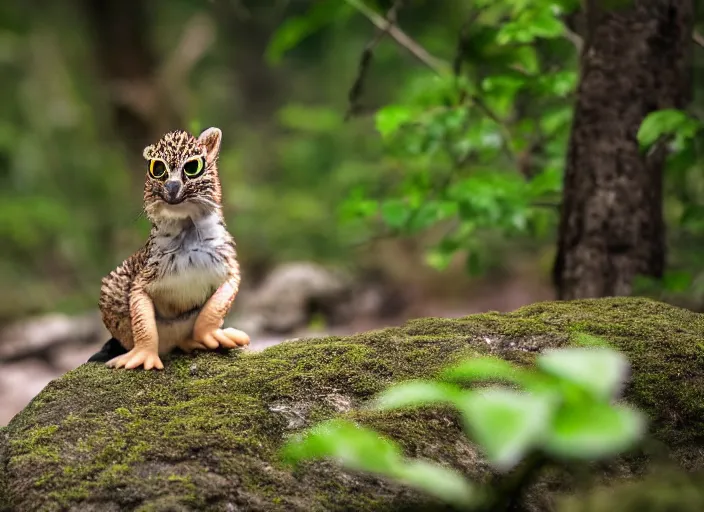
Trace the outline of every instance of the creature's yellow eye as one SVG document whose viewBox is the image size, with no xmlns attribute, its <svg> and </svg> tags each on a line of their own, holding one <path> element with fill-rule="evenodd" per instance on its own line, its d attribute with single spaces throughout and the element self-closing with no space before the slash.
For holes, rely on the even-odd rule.
<svg viewBox="0 0 704 512">
<path fill-rule="evenodd" d="M 184 174 L 189 178 L 195 178 L 199 176 L 203 172 L 205 167 L 202 156 L 194 159 L 192 159 L 186 162 L 183 166 Z"/>
<path fill-rule="evenodd" d="M 163 161 L 154 159 L 150 160 L 149 167 L 149 172 L 151 176 L 155 179 L 162 179 L 166 177 L 168 172 L 166 165 Z"/>
</svg>

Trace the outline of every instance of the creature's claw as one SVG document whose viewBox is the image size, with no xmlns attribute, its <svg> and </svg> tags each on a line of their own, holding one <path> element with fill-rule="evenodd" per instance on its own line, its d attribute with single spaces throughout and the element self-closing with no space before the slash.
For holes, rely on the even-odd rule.
<svg viewBox="0 0 704 512">
<path fill-rule="evenodd" d="M 146 370 L 156 369 L 161 370 L 165 367 L 164 366 L 158 354 L 151 350 L 140 348 L 134 348 L 127 353 L 112 359 L 106 363 L 106 366 L 116 368 L 134 369 L 142 366 Z"/>
<path fill-rule="evenodd" d="M 248 345 L 250 342 L 249 336 L 241 330 L 230 328 L 222 329 L 218 328 L 202 334 L 195 339 L 207 348 L 216 349 L 220 346 L 231 349 L 240 346 Z"/>
</svg>

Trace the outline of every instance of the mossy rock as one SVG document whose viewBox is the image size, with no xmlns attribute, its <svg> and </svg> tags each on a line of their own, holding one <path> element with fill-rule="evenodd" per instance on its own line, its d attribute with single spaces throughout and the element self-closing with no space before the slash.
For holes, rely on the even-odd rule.
<svg viewBox="0 0 704 512">
<path fill-rule="evenodd" d="M 393 382 L 420 377 L 431 377 L 450 362 L 472 355 L 490 353 L 527 365 L 542 348 L 569 345 L 580 332 L 602 337 L 626 353 L 632 362 L 633 374 L 626 398 L 649 413 L 653 436 L 668 449 L 668 456 L 687 471 L 704 468 L 704 316 L 642 298 L 537 303 L 508 314 L 488 313 L 457 319 L 428 318 L 411 321 L 403 326 L 350 336 L 288 342 L 258 353 L 234 352 L 171 357 L 162 372 L 116 371 L 91 362 L 50 383 L 0 434 L 0 510 L 24 511 L 85 510 L 107 511 L 250 510 L 256 511 L 403 510 L 425 506 L 437 511 L 437 506 L 413 491 L 367 475 L 343 472 L 329 462 L 312 464 L 293 472 L 279 463 L 278 450 L 287 436 L 308 425 L 338 414 L 346 414 L 395 438 L 410 456 L 430 458 L 460 469 L 473 478 L 484 481 L 490 474 L 477 449 L 466 441 L 454 411 L 442 409 L 381 413 L 363 412 L 359 406 Z M 566 479 L 546 477 L 525 496 L 528 510 L 554 510 L 562 507 L 558 494 L 571 488 Z M 608 468 L 599 468 L 600 474 L 627 478 L 644 471 L 646 456 L 641 451 Z"/>
<path fill-rule="evenodd" d="M 704 471 L 687 472 L 669 467 L 652 473 L 638 479 L 629 479 L 610 486 L 601 486 L 564 498 L 561 504 L 561 512 L 611 512 L 616 510 L 620 512 L 701 512 L 704 508 Z"/>
</svg>

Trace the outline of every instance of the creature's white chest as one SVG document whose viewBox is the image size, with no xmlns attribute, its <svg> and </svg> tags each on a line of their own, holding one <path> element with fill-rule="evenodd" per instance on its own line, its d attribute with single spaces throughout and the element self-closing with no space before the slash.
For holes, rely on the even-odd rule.
<svg viewBox="0 0 704 512">
<path fill-rule="evenodd" d="M 151 257 L 151 261 L 156 264 L 157 272 L 156 278 L 145 289 L 152 298 L 159 317 L 174 317 L 202 306 L 217 288 L 226 280 L 228 273 L 227 261 L 222 250 L 224 244 L 228 244 L 228 236 L 224 226 L 219 221 L 218 216 L 212 215 L 198 220 L 179 229 L 167 226 L 161 228 L 155 235 Z"/>
</svg>

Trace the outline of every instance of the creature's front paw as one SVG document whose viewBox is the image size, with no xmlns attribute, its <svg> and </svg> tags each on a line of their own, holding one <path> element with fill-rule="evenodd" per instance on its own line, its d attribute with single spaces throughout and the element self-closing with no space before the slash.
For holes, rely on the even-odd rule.
<svg viewBox="0 0 704 512">
<path fill-rule="evenodd" d="M 134 348 L 123 355 L 114 358 L 107 362 L 106 366 L 117 368 L 134 369 L 142 366 L 146 370 L 157 369 L 162 370 L 164 366 L 157 352 L 151 350 L 140 348 Z"/>
<path fill-rule="evenodd" d="M 203 333 L 198 333 L 195 337 L 195 341 L 210 349 L 216 349 L 220 346 L 231 349 L 240 346 L 245 346 L 249 344 L 250 340 L 248 335 L 239 329 L 229 328 L 223 329 L 217 328 Z"/>
</svg>

